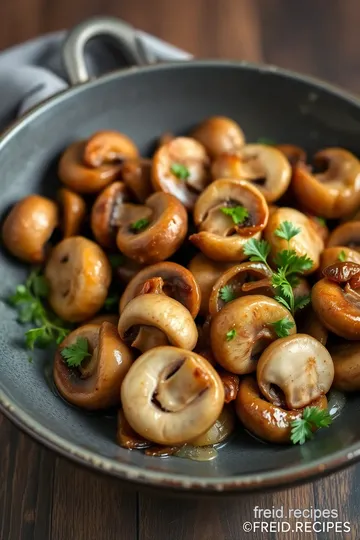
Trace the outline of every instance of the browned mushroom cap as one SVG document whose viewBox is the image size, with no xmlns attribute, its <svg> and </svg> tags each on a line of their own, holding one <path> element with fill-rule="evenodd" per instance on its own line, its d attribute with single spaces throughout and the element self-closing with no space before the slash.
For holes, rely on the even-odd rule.
<svg viewBox="0 0 360 540">
<path fill-rule="evenodd" d="M 329 391 L 334 377 L 334 367 L 332 359 L 326 348 L 314 338 L 305 334 L 297 334 L 279 339 L 269 345 L 261 355 L 257 367 L 257 380 L 260 390 L 267 400 L 275 405 L 287 408 L 288 410 L 303 408 Z"/>
<path fill-rule="evenodd" d="M 259 294 L 272 297 L 275 296 L 275 290 L 272 286 L 270 280 L 272 273 L 264 264 L 257 262 L 246 262 L 232 267 L 220 276 L 213 286 L 209 301 L 209 312 L 212 317 L 218 312 L 229 302 L 243 296 L 248 295 Z"/>
<path fill-rule="evenodd" d="M 307 208 L 317 215 L 320 215 L 326 218 L 338 218 L 350 213 L 358 207 L 359 203 L 360 179 L 360 162 L 353 154 L 341 148 L 327 148 L 317 153 L 314 158 L 314 162 L 316 166 L 327 166 L 326 172 L 315 174 L 311 173 L 306 165 L 300 164 L 295 167 L 292 185 L 297 199 Z"/>
<path fill-rule="evenodd" d="M 67 321 L 76 322 L 83 321 L 95 315 L 104 304 L 111 280 L 111 267 L 105 254 L 97 244 L 85 238 L 78 236 L 62 240 L 53 250 L 45 267 L 45 276 L 49 282 L 50 291 L 48 299 L 52 308 L 58 316 Z"/>
<path fill-rule="evenodd" d="M 124 203 L 129 200 L 129 194 L 125 185 L 123 182 L 114 182 L 103 190 L 98 196 L 93 205 L 91 213 L 91 225 L 92 231 L 97 242 L 102 246 L 106 248 L 111 248 L 116 246 L 116 236 L 123 209 Z"/>
<path fill-rule="evenodd" d="M 243 161 L 239 155 L 229 154 L 222 154 L 215 158 L 211 166 L 211 175 L 214 180 L 222 178 L 232 178 L 243 179 Z"/>
<path fill-rule="evenodd" d="M 279 199 L 286 191 L 290 183 L 292 171 L 289 163 L 287 159 L 281 151 L 269 145 L 259 144 L 248 144 L 241 150 L 242 168 L 242 178 L 250 180 L 255 182 L 258 181 L 257 187 L 262 192 L 267 202 L 273 202 Z"/>
<path fill-rule="evenodd" d="M 122 178 L 127 187 L 140 203 L 144 203 L 153 191 L 151 180 L 152 160 L 141 158 L 136 160 L 129 160 L 125 161 L 121 170 Z"/>
<path fill-rule="evenodd" d="M 304 214 L 310 219 L 319 235 L 325 243 L 326 244 L 330 234 L 330 232 L 325 220 L 322 218 L 318 216 L 316 216 L 311 213 L 305 211 Z"/>
<path fill-rule="evenodd" d="M 111 164 L 115 162 L 123 161 L 127 159 L 133 159 L 138 157 L 138 149 L 132 140 L 124 134 L 114 131 L 99 131 L 89 138 L 84 149 L 84 162 L 86 166 L 97 168 L 107 164 Z"/>
<path fill-rule="evenodd" d="M 190 271 L 178 264 L 171 262 L 161 262 L 143 269 L 130 281 L 121 298 L 120 305 L 120 312 L 122 312 L 127 304 L 136 296 L 142 293 L 144 285 L 147 281 L 157 277 L 162 278 L 160 285 L 160 292 L 182 303 L 190 312 L 194 319 L 199 312 L 200 302 L 200 289 L 194 277 Z"/>
<path fill-rule="evenodd" d="M 359 252 L 342 245 L 339 246 L 326 248 L 320 255 L 320 264 L 319 271 L 321 272 L 330 265 L 338 263 L 340 261 L 346 261 L 355 263 L 360 264 L 360 254 Z"/>
<path fill-rule="evenodd" d="M 161 191 L 169 193 L 177 198 L 187 209 L 192 210 L 196 201 L 198 194 L 202 192 L 208 183 L 208 158 L 205 150 L 203 146 L 195 140 L 187 137 L 178 137 L 163 145 L 158 149 L 153 158 L 152 177 L 153 188 L 157 191 Z"/>
<path fill-rule="evenodd" d="M 89 324 L 83 326 L 73 331 L 61 344 L 56 352 L 53 369 L 54 381 L 59 392 L 69 402 L 80 407 L 91 410 L 108 408 L 120 403 L 120 389 L 122 382 L 132 363 L 133 359 L 131 351 L 120 339 L 115 326 L 105 321 L 101 326 Z M 78 368 L 69 367 L 61 353 L 64 348 L 75 345 L 79 338 L 85 339 L 87 343 L 87 349 L 90 356 L 86 357 Z"/>
<path fill-rule="evenodd" d="M 278 144 L 274 146 L 283 153 L 288 160 L 292 168 L 300 163 L 306 163 L 307 155 L 304 149 L 298 146 L 290 144 Z"/>
<path fill-rule="evenodd" d="M 297 410 L 289 411 L 267 402 L 261 394 L 256 381 L 253 377 L 249 376 L 242 379 L 239 390 L 236 402 L 236 413 L 246 429 L 260 438 L 269 442 L 280 444 L 291 443 L 291 425 L 293 421 L 302 417 L 302 410 Z M 310 405 L 323 409 L 327 409 L 327 400 L 325 396 L 320 397 Z"/>
<path fill-rule="evenodd" d="M 209 258 L 221 261 L 243 261 L 246 257 L 243 252 L 244 245 L 251 237 L 260 238 L 260 232 L 265 228 L 268 218 L 268 209 L 265 199 L 258 189 L 247 181 L 232 179 L 219 179 L 211 184 L 199 197 L 194 208 L 194 220 L 199 229 L 198 233 L 190 236 L 190 240 Z M 247 213 L 242 222 L 236 223 L 233 217 L 228 214 L 231 209 L 242 207 Z"/>
<path fill-rule="evenodd" d="M 236 426 L 236 417 L 233 409 L 234 408 L 228 405 L 225 405 L 222 410 L 219 417 L 211 427 L 203 434 L 190 441 L 190 444 L 196 447 L 200 447 L 213 445 L 218 444 L 222 442 L 228 438 L 234 431 Z"/>
<path fill-rule="evenodd" d="M 86 214 L 86 204 L 84 200 L 81 196 L 66 188 L 61 188 L 58 193 L 57 197 L 60 205 L 61 213 L 61 222 L 64 238 L 67 238 L 79 234 L 82 225 Z"/>
<path fill-rule="evenodd" d="M 86 322 L 85 324 L 99 325 L 100 327 L 103 322 L 108 322 L 116 326 L 117 327 L 119 319 L 119 315 L 117 314 L 100 314 L 87 321 Z"/>
<path fill-rule="evenodd" d="M 96 193 L 100 191 L 106 186 L 116 179 L 119 174 L 121 163 L 105 164 L 96 168 L 89 166 L 84 163 L 84 153 L 86 145 L 86 141 L 80 141 L 72 144 L 65 150 L 59 162 L 58 172 L 61 182 L 74 191 L 80 193 Z"/>
<path fill-rule="evenodd" d="M 328 279 L 322 279 L 315 284 L 312 290 L 312 304 L 314 310 L 323 324 L 331 331 L 340 336 L 350 340 L 356 340 L 360 339 L 360 291 L 350 287 L 348 282 L 345 286 Z"/>
<path fill-rule="evenodd" d="M 30 195 L 21 200 L 13 207 L 3 223 L 2 232 L 2 239 L 5 246 L 13 255 L 22 260 L 31 263 L 42 263 L 45 259 L 45 247 L 54 230 L 58 223 L 58 210 L 56 204 L 52 201 L 46 198 L 36 195 Z"/>
<path fill-rule="evenodd" d="M 121 338 L 143 352 L 160 345 L 171 344 L 186 349 L 191 350 L 195 347 L 198 337 L 197 329 L 194 321 L 189 311 L 181 304 L 176 300 L 167 296 L 160 294 L 149 293 L 135 297 L 125 306 L 120 316 L 118 330 Z"/>
<path fill-rule="evenodd" d="M 122 222 L 117 235 L 117 245 L 121 252 L 140 263 L 145 264 L 151 264 L 165 260 L 175 253 L 182 243 L 187 233 L 187 214 L 183 205 L 174 197 L 170 194 L 159 192 L 152 195 L 146 200 L 146 206 L 132 205 L 137 207 L 139 214 L 135 219 L 132 213 L 125 209 L 122 215 Z M 137 228 L 136 220 L 143 220 L 144 227 Z M 122 205 L 129 207 L 131 205 Z"/>
<path fill-rule="evenodd" d="M 294 209 L 284 207 L 278 209 L 271 214 L 268 224 L 264 232 L 264 237 L 269 243 L 271 247 L 271 254 L 274 259 L 280 251 L 288 249 L 288 241 L 276 235 L 276 231 L 282 223 L 289 222 L 299 228 L 300 232 L 290 240 L 290 249 L 294 250 L 299 257 L 306 255 L 313 261 L 312 267 L 304 273 L 307 274 L 313 273 L 319 266 L 321 253 L 324 248 L 324 242 L 310 219 L 302 213 Z"/>
<path fill-rule="evenodd" d="M 335 375 L 334 378 L 333 387 L 344 392 L 360 391 L 360 343 L 358 342 L 346 343 L 348 342 L 344 342 L 332 346 L 330 351 L 334 364 Z"/>
<path fill-rule="evenodd" d="M 356 251 L 360 251 L 360 221 L 350 221 L 350 222 L 342 224 L 332 231 L 328 240 L 327 245 L 328 247 L 339 246 L 346 246 Z"/>
<path fill-rule="evenodd" d="M 212 159 L 222 154 L 236 154 L 243 148 L 245 141 L 245 137 L 243 131 L 237 123 L 229 118 L 220 116 L 216 116 L 204 120 L 194 131 L 192 136 L 202 144 Z"/>
<path fill-rule="evenodd" d="M 145 353 L 134 363 L 126 376 L 121 388 L 121 399 L 124 413 L 131 427 L 142 436 L 159 444 L 181 444 L 192 440 L 208 430 L 212 426 L 219 416 L 224 404 L 224 392 L 222 383 L 213 367 L 202 357 L 193 352 L 173 347 L 160 347 Z"/>
<path fill-rule="evenodd" d="M 212 288 L 215 283 L 222 273 L 233 266 L 234 262 L 218 262 L 210 260 L 201 253 L 199 253 L 189 262 L 189 269 L 194 276 L 199 286 L 201 293 L 201 297 L 200 314 L 206 316 L 209 310 L 209 301 Z"/>
<path fill-rule="evenodd" d="M 300 320 L 297 324 L 298 332 L 304 334 L 310 335 L 318 341 L 325 346 L 327 342 L 328 336 L 328 331 L 310 305 L 304 312 L 301 316 Z"/>
<path fill-rule="evenodd" d="M 210 335 L 212 350 L 218 363 L 232 373 L 243 374 L 254 372 L 256 368 L 258 355 L 273 341 L 278 338 L 273 323 L 285 318 L 294 325 L 288 332 L 295 335 L 296 329 L 294 319 L 288 310 L 273 299 L 260 295 L 253 295 L 239 298 L 228 304 L 212 319 Z"/>
</svg>

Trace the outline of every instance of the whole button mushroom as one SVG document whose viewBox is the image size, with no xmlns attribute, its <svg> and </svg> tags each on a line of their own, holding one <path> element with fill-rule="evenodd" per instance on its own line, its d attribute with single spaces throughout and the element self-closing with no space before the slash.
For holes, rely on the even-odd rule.
<svg viewBox="0 0 360 540">
<path fill-rule="evenodd" d="M 180 444 L 190 441 L 204 433 L 216 422 L 222 410 L 224 403 L 224 391 L 223 386 L 216 371 L 205 359 L 193 352 L 173 347 L 159 347 L 147 352 L 137 359 L 128 372 L 121 387 L 121 400 L 124 413 L 127 420 L 132 428 L 143 437 L 156 443 L 165 445 Z"/>
<path fill-rule="evenodd" d="M 275 341 L 267 347 L 260 357 L 257 367 L 257 380 L 260 390 L 267 400 L 275 405 L 287 408 L 288 410 L 303 408 L 327 393 L 330 389 L 334 378 L 334 365 L 328 350 L 317 340 L 307 334 L 296 334 Z"/>
<path fill-rule="evenodd" d="M 193 139 L 186 137 L 178 137 L 163 145 L 158 149 L 153 158 L 152 175 L 152 183 L 155 190 L 169 193 L 177 198 L 188 210 L 192 210 L 196 201 L 198 194 L 202 192 L 208 183 L 209 176 L 208 171 L 208 157 L 204 148 L 200 143 Z"/>
<path fill-rule="evenodd" d="M 164 260 L 170 257 L 178 250 L 187 235 L 187 212 L 178 199 L 167 193 L 160 192 L 152 194 L 146 201 L 145 206 L 125 204 L 120 218 L 121 224 L 118 230 L 116 240 L 119 250 L 127 256 L 141 264 L 153 264 Z"/>
<path fill-rule="evenodd" d="M 153 191 L 151 180 L 152 160 L 148 159 L 140 158 L 135 160 L 128 160 L 124 162 L 121 171 L 121 177 L 126 186 L 139 203 L 144 203 Z"/>
<path fill-rule="evenodd" d="M 345 246 L 356 251 L 360 252 L 360 221 L 351 221 L 340 225 L 333 230 L 328 239 L 327 244 L 328 247 L 339 246 Z"/>
<path fill-rule="evenodd" d="M 306 163 L 307 155 L 304 149 L 298 146 L 289 144 L 276 144 L 275 147 L 283 153 L 288 160 L 291 166 L 294 167 L 300 163 Z"/>
<path fill-rule="evenodd" d="M 62 188 L 58 192 L 57 196 L 61 212 L 61 225 L 63 233 L 63 237 L 66 238 L 73 236 L 78 235 L 85 219 L 86 213 L 86 204 L 83 198 L 76 193 L 66 188 Z"/>
<path fill-rule="evenodd" d="M 360 265 L 355 263 L 347 262 L 334 264 L 328 267 L 323 272 L 326 277 L 318 281 L 314 286 L 312 290 L 312 305 L 315 312 L 327 329 L 339 336 L 349 340 L 360 340 Z"/>
<path fill-rule="evenodd" d="M 330 350 L 331 355 L 334 363 L 334 370 L 335 374 L 334 378 L 333 387 L 338 390 L 345 392 L 360 391 L 360 342 L 354 342 L 350 343 L 342 342 L 341 344 L 333 345 Z"/>
<path fill-rule="evenodd" d="M 109 131 L 96 133 L 88 140 L 79 141 L 71 144 L 65 151 L 62 156 L 59 163 L 58 173 L 61 181 L 68 187 L 78 193 L 96 193 L 100 191 L 118 177 L 122 166 L 122 161 L 129 159 L 133 159 L 138 157 L 138 150 L 132 141 L 123 134 Z"/>
<path fill-rule="evenodd" d="M 116 237 L 119 225 L 123 207 L 123 203 L 129 200 L 129 194 L 125 185 L 123 182 L 114 182 L 105 188 L 97 197 L 93 205 L 91 213 L 91 228 L 97 242 L 103 247 L 108 248 L 112 248 L 116 247 Z"/>
<path fill-rule="evenodd" d="M 233 266 L 222 274 L 212 287 L 209 302 L 209 312 L 211 316 L 215 315 L 229 302 L 242 296 L 258 294 L 273 297 L 275 296 L 275 290 L 271 284 L 271 271 L 263 263 L 257 262 L 247 262 Z"/>
<path fill-rule="evenodd" d="M 209 311 L 209 301 L 212 289 L 213 286 L 222 273 L 233 266 L 234 262 L 221 262 L 213 261 L 201 253 L 198 253 L 190 262 L 188 267 L 190 271 L 194 276 L 197 282 L 201 292 L 201 304 L 199 313 L 205 317 Z"/>
<path fill-rule="evenodd" d="M 243 132 L 239 125 L 233 120 L 229 118 L 221 116 L 214 116 L 205 120 L 199 125 L 197 127 L 192 134 L 193 137 L 203 145 L 211 158 L 214 158 L 222 154 L 237 154 L 241 150 L 245 143 L 245 137 Z"/>
<path fill-rule="evenodd" d="M 160 278 L 158 292 L 173 298 L 185 306 L 190 312 L 193 318 L 198 315 L 200 304 L 200 289 L 194 277 L 191 272 L 179 264 L 171 262 L 162 262 L 145 268 L 137 273 L 127 286 L 120 300 L 120 312 L 122 312 L 127 304 L 136 296 L 150 291 L 145 289 L 150 279 Z"/>
<path fill-rule="evenodd" d="M 7 249 L 16 257 L 23 261 L 36 264 L 44 262 L 46 255 L 46 245 L 58 223 L 59 218 L 57 205 L 52 201 L 44 197 L 36 195 L 30 195 L 16 203 L 4 221 L 2 229 L 2 240 Z"/>
<path fill-rule="evenodd" d="M 238 394 L 235 405 L 237 415 L 245 428 L 258 437 L 271 443 L 282 444 L 291 443 L 291 438 L 292 422 L 302 417 L 302 409 L 290 411 L 278 406 L 272 404 L 265 400 L 260 391 L 256 381 L 252 376 L 247 376 L 241 380 Z M 327 400 L 325 396 L 321 396 L 310 405 L 322 409 L 327 409 Z"/>
<path fill-rule="evenodd" d="M 284 250 L 291 249 L 295 251 L 298 257 L 307 256 L 314 262 L 310 269 L 304 272 L 304 274 L 310 274 L 318 269 L 320 262 L 320 255 L 324 248 L 324 243 L 316 228 L 310 219 L 304 214 L 292 208 L 282 207 L 271 213 L 267 226 L 264 232 L 264 237 L 269 243 L 271 247 L 271 254 L 274 259 L 279 252 Z M 300 232 L 290 240 L 289 245 L 286 240 L 278 236 L 276 232 L 280 225 L 285 222 L 289 222 L 299 228 Z"/>
<path fill-rule="evenodd" d="M 106 299 L 112 275 L 110 263 L 102 249 L 95 243 L 81 236 L 75 236 L 61 241 L 53 250 L 45 267 L 45 276 L 49 284 L 50 291 L 48 299 L 52 308 L 59 317 L 69 322 L 81 322 L 95 315 L 103 305 Z"/>
<path fill-rule="evenodd" d="M 308 166 L 304 164 L 300 164 L 295 167 L 292 184 L 295 195 L 299 202 L 305 207 L 317 215 L 320 215 L 326 218 L 339 218 L 354 211 L 359 206 L 360 188 L 360 161 L 350 152 L 341 148 L 327 148 L 317 153 L 314 158 L 314 165 L 318 167 L 326 167 L 326 171 L 319 173 L 311 173 Z"/>
<path fill-rule="evenodd" d="M 258 356 L 270 343 L 278 338 L 274 327 L 274 323 L 285 318 L 294 325 L 288 330 L 291 335 L 296 333 L 295 321 L 289 311 L 275 300 L 261 295 L 242 296 L 224 306 L 215 316 L 212 320 L 210 334 L 212 350 L 218 363 L 228 371 L 238 374 L 247 374 L 256 370 Z"/>
<path fill-rule="evenodd" d="M 197 329 L 194 321 L 190 313 L 180 302 L 162 294 L 149 293 L 134 298 L 125 306 L 120 315 L 118 330 L 121 338 L 132 346 L 143 352 L 155 347 L 169 344 L 186 349 L 191 350 L 195 347 L 198 337 Z"/>
<path fill-rule="evenodd" d="M 319 273 L 322 275 L 323 270 L 329 266 L 337 263 L 340 261 L 345 262 L 352 262 L 360 264 L 360 252 L 342 245 L 337 246 L 325 248 L 320 257 L 320 262 Z"/>
<path fill-rule="evenodd" d="M 212 183 L 199 197 L 194 208 L 194 220 L 199 232 L 190 236 L 190 240 L 209 258 L 218 261 L 235 261 L 239 262 L 247 258 L 243 251 L 244 246 L 250 238 L 260 238 L 260 234 L 267 224 L 269 212 L 267 204 L 263 196 L 257 188 L 246 181 L 233 179 L 219 179 Z"/>
<path fill-rule="evenodd" d="M 100 326 L 96 324 L 87 324 L 75 330 L 65 338 L 56 352 L 53 369 L 54 381 L 59 392 L 68 402 L 85 409 L 93 410 L 107 408 L 119 404 L 120 400 L 120 386 L 133 361 L 133 356 L 130 350 L 120 339 L 115 326 L 107 322 L 103 322 Z M 76 367 L 70 367 L 62 354 L 65 349 L 78 343 L 79 337 L 85 342 L 87 351 L 80 365 Z"/>
</svg>

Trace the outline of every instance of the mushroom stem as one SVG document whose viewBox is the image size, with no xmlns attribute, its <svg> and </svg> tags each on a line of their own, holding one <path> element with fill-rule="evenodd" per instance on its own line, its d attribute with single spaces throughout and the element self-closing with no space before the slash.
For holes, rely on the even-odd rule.
<svg viewBox="0 0 360 540">
<path fill-rule="evenodd" d="M 160 346 L 164 346 L 170 344 L 165 334 L 160 330 L 156 328 L 149 326 L 142 325 L 144 326 L 140 326 L 139 330 L 135 338 L 132 342 L 131 346 L 141 351 L 141 352 L 145 352 L 153 348 Z"/>
</svg>

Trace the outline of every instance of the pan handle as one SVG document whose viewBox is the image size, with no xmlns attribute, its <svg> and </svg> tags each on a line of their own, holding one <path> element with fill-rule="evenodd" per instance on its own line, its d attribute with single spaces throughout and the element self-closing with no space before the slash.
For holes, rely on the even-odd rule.
<svg viewBox="0 0 360 540">
<path fill-rule="evenodd" d="M 108 17 L 95 17 L 79 24 L 70 31 L 65 41 L 63 48 L 63 61 L 69 80 L 72 85 L 80 84 L 86 82 L 91 78 L 88 72 L 85 59 L 85 48 L 87 44 L 92 38 L 102 36 L 110 37 L 117 45 L 130 65 L 145 65 L 153 62 L 154 60 L 144 48 L 136 33 L 136 30 L 130 25 L 119 19 Z"/>
</svg>

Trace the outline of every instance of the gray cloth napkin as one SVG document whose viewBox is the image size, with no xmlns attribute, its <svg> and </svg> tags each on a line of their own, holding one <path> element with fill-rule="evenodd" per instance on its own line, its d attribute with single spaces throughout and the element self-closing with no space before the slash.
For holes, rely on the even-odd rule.
<svg viewBox="0 0 360 540">
<path fill-rule="evenodd" d="M 62 66 L 61 49 L 65 34 L 63 31 L 55 34 L 50 34 L 17 46 L 0 54 L 0 125 L 2 129 L 16 117 L 21 115 L 40 102 L 68 87 L 68 83 Z M 87 48 L 87 61 L 90 73 L 98 76 L 109 71 L 126 66 L 123 58 L 114 49 L 95 39 Z M 191 58 L 187 53 L 160 40 L 148 34 L 138 31 L 138 36 L 144 47 L 150 51 L 157 61 L 176 60 L 185 60 Z"/>
</svg>

